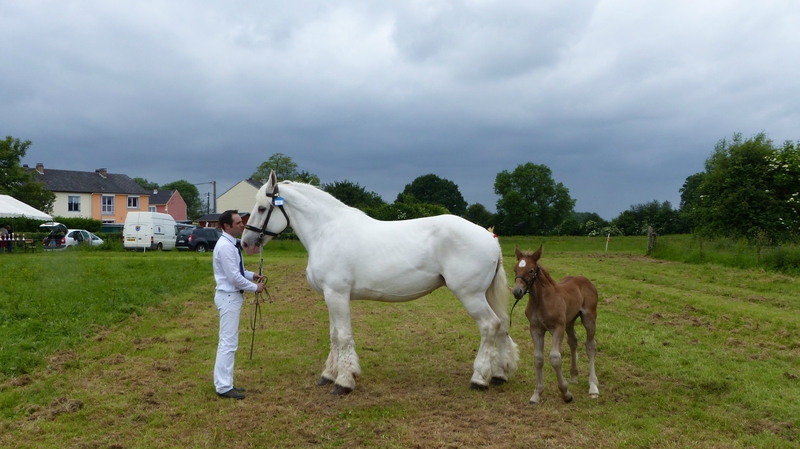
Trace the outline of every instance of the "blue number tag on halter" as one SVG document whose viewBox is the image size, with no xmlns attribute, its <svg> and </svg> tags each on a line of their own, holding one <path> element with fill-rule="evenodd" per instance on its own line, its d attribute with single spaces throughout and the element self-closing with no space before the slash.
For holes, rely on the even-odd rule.
<svg viewBox="0 0 800 449">
<path fill-rule="evenodd" d="M 277 206 L 283 206 L 284 204 L 284 198 L 279 196 L 274 198 L 274 205 Z"/>
</svg>

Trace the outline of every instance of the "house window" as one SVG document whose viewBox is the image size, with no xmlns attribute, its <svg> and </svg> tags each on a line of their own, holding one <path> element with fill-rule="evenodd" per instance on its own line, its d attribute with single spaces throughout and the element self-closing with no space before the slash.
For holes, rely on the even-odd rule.
<svg viewBox="0 0 800 449">
<path fill-rule="evenodd" d="M 151 205 L 150 205 L 148 209 L 150 213 L 151 212 L 157 212 L 156 207 L 157 206 Z"/>
<path fill-rule="evenodd" d="M 80 196 L 74 195 L 69 195 L 68 198 L 68 211 L 73 212 L 80 212 Z"/>
<path fill-rule="evenodd" d="M 127 199 L 127 208 L 130 209 L 139 209 L 139 197 L 137 196 L 128 196 Z"/>
<path fill-rule="evenodd" d="M 101 213 L 105 215 L 114 215 L 114 195 L 103 195 L 101 199 Z"/>
</svg>

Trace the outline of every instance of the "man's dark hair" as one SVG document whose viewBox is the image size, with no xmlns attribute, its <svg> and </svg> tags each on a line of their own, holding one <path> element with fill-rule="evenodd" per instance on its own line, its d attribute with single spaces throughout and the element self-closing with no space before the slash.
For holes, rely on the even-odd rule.
<svg viewBox="0 0 800 449">
<path fill-rule="evenodd" d="M 219 217 L 219 223 L 220 227 L 224 232 L 226 223 L 230 227 L 232 227 L 233 221 L 232 215 L 239 213 L 235 210 L 225 210 Z"/>
</svg>

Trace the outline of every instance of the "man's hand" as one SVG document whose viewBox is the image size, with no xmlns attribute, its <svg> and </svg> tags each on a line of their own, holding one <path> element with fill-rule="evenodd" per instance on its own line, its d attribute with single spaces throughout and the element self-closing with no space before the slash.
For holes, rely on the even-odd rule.
<svg viewBox="0 0 800 449">
<path fill-rule="evenodd" d="M 258 282 L 257 284 L 257 288 L 256 292 L 259 293 L 263 291 L 264 291 L 265 287 L 263 283 L 262 282 Z"/>
</svg>

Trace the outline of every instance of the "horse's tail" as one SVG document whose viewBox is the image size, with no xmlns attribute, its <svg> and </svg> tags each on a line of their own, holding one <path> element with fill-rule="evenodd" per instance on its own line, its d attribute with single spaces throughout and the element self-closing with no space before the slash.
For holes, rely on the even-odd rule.
<svg viewBox="0 0 800 449">
<path fill-rule="evenodd" d="M 513 342 L 508 331 L 509 324 L 508 313 L 508 302 L 509 290 L 505 271 L 503 265 L 502 254 L 500 254 L 497 264 L 495 275 L 486 293 L 486 297 L 490 306 L 500 320 L 501 325 L 497 335 L 498 362 L 502 371 L 509 377 L 516 371 L 519 358 L 519 351 L 516 343 Z"/>
<path fill-rule="evenodd" d="M 487 299 L 491 308 L 502 322 L 508 322 L 508 296 L 509 292 L 507 283 L 506 274 L 502 262 L 502 255 L 496 266 L 495 275 L 486 293 Z M 507 332 L 508 329 L 507 324 L 501 328 Z"/>
</svg>

